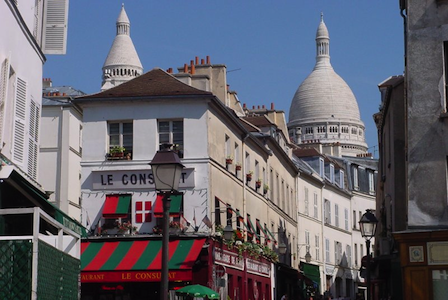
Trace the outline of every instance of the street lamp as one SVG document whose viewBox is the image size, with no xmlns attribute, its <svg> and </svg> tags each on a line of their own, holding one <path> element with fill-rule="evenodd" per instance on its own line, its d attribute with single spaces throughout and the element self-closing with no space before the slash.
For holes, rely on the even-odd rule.
<svg viewBox="0 0 448 300">
<path fill-rule="evenodd" d="M 375 235 L 376 230 L 378 221 L 374 214 L 372 213 L 370 209 L 367 209 L 363 216 L 361 218 L 359 222 L 362 237 L 364 237 L 366 241 L 367 257 L 367 270 L 366 274 L 367 288 L 367 300 L 371 300 L 370 285 L 370 263 L 371 259 L 370 250 L 370 241 Z"/>
<path fill-rule="evenodd" d="M 177 153 L 171 150 L 171 145 L 165 145 L 164 149 L 157 152 L 150 163 L 154 180 L 155 188 L 158 191 L 163 195 L 163 220 L 162 253 L 161 285 L 160 299 L 164 300 L 168 299 L 168 291 L 169 287 L 168 276 L 169 234 L 169 225 L 170 195 L 178 190 L 181 175 L 184 167 L 181 162 Z"/>
<path fill-rule="evenodd" d="M 280 254 L 283 255 L 287 252 L 287 246 L 283 241 L 279 243 L 278 248 Z"/>
<path fill-rule="evenodd" d="M 230 241 L 233 239 L 234 230 L 233 229 L 231 225 L 229 223 L 223 230 L 223 236 L 225 240 Z"/>
</svg>

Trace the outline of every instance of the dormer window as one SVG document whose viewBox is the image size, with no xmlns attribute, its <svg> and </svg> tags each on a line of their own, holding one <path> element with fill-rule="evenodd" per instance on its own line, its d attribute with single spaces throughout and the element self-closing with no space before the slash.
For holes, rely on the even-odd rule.
<svg viewBox="0 0 448 300">
<path fill-rule="evenodd" d="M 343 170 L 340 170 L 339 175 L 340 188 L 343 189 L 345 188 L 344 171 Z"/>
<path fill-rule="evenodd" d="M 335 174 L 334 165 L 332 164 L 330 164 L 330 181 L 331 183 L 335 183 L 335 178 L 334 174 L 335 176 L 334 172 Z"/>
<path fill-rule="evenodd" d="M 325 173 L 324 168 L 324 162 L 323 158 L 319 158 L 319 173 L 320 177 L 324 178 L 325 174 L 324 171 Z"/>
<path fill-rule="evenodd" d="M 354 166 L 353 169 L 353 185 L 355 190 L 359 190 L 358 172 L 358 167 L 356 166 Z"/>
</svg>

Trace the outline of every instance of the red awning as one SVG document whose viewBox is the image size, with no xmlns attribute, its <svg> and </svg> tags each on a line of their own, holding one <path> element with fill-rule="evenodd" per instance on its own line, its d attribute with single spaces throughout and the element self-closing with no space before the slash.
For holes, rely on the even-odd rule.
<svg viewBox="0 0 448 300">
<path fill-rule="evenodd" d="M 131 199 L 131 195 L 107 195 L 106 198 L 103 210 L 103 217 L 106 218 L 124 218 L 128 217 Z"/>
<path fill-rule="evenodd" d="M 181 208 L 182 204 L 183 195 L 172 195 L 170 196 L 171 202 L 170 207 L 170 211 L 169 215 L 173 217 L 179 217 L 180 215 Z M 163 216 L 163 195 L 158 194 L 160 195 L 157 195 L 156 201 L 153 212 L 155 217 L 160 218 L 164 217 Z"/>
<path fill-rule="evenodd" d="M 160 281 L 160 273 L 162 257 L 162 240 L 150 240 L 116 241 L 101 242 L 93 241 L 81 243 L 81 282 L 114 282 L 123 280 L 122 276 L 132 281 Z M 169 260 L 170 280 L 191 280 L 191 270 L 194 263 L 197 259 L 206 239 L 187 239 L 185 240 L 174 240 L 169 242 Z"/>
</svg>

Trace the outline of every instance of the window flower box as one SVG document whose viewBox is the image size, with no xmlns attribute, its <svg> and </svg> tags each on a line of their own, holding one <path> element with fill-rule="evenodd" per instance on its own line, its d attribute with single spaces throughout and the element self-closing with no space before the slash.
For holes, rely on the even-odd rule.
<svg viewBox="0 0 448 300">
<path fill-rule="evenodd" d="M 248 171 L 250 172 L 246 174 L 246 179 L 248 182 L 252 180 L 253 171 L 252 173 L 252 171 Z"/>
<path fill-rule="evenodd" d="M 258 179 L 255 183 L 255 185 L 256 189 L 257 189 L 261 187 L 261 179 Z"/>
</svg>

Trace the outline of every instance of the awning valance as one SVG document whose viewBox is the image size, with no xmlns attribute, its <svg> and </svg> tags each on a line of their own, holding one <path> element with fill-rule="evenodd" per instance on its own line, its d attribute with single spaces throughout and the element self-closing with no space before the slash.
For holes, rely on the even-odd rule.
<svg viewBox="0 0 448 300">
<path fill-rule="evenodd" d="M 81 271 L 107 271 L 130 270 L 161 270 L 162 240 L 135 240 L 133 241 L 119 241 L 97 242 L 83 242 L 81 246 Z M 169 242 L 169 269 L 191 269 L 199 254 L 206 239 L 188 239 L 186 240 L 174 240 Z"/>
<path fill-rule="evenodd" d="M 170 207 L 170 211 L 169 215 L 173 217 L 177 217 L 180 216 L 180 213 L 182 206 L 183 195 L 181 194 L 179 195 L 172 195 L 170 196 L 171 202 Z M 160 218 L 164 217 L 163 216 L 163 197 L 165 196 L 158 194 L 160 195 L 157 195 L 156 201 L 153 212 L 155 217 Z"/>
<path fill-rule="evenodd" d="M 131 199 L 131 195 L 107 195 L 106 198 L 103 210 L 103 217 L 106 218 L 124 218 L 128 217 L 130 206 Z"/>
</svg>

